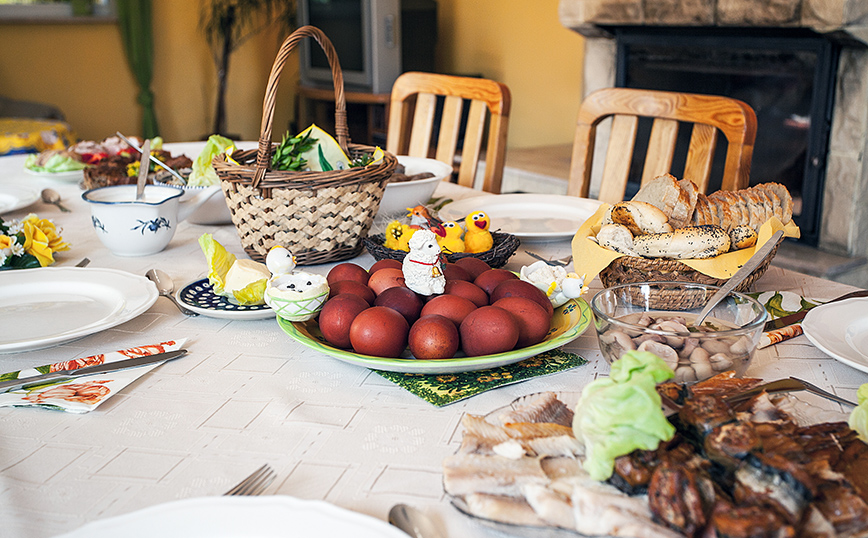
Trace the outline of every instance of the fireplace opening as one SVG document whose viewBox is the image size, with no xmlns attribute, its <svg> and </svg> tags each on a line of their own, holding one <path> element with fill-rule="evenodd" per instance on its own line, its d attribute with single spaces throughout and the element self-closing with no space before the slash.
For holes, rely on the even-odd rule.
<svg viewBox="0 0 868 538">
<path fill-rule="evenodd" d="M 776 182 L 786 185 L 794 197 L 794 219 L 801 229 L 801 243 L 814 245 L 818 243 L 829 134 L 831 128 L 838 45 L 824 36 L 805 29 L 767 29 L 648 27 L 611 27 L 617 45 L 615 85 L 621 87 L 722 95 L 739 99 L 749 104 L 756 112 L 758 124 L 751 170 L 751 183 Z M 651 126 L 651 119 L 640 123 L 630 181 L 628 196 L 638 190 L 644 155 Z M 724 165 L 726 141 L 721 135 L 715 154 L 710 191 L 719 189 Z M 681 129 L 674 162 L 683 162 L 689 141 L 690 129 Z M 673 169 L 673 173 L 680 178 L 683 170 Z"/>
</svg>

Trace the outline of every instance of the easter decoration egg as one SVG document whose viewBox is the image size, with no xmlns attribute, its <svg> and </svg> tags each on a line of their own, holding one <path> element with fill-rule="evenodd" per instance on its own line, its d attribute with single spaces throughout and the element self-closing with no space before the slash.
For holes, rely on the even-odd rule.
<svg viewBox="0 0 868 538">
<path fill-rule="evenodd" d="M 288 250 L 281 246 L 274 246 L 268 253 L 266 257 L 266 265 L 271 274 L 266 286 L 264 297 L 265 301 L 280 317 L 289 321 L 305 321 L 313 318 L 321 309 L 329 294 L 329 287 L 326 277 L 318 274 L 302 271 L 296 271 L 294 258 Z"/>
</svg>

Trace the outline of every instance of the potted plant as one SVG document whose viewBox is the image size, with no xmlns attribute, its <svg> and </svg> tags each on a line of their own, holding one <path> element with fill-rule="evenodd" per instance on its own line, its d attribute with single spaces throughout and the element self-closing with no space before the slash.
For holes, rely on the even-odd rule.
<svg viewBox="0 0 868 538">
<path fill-rule="evenodd" d="M 295 22 L 296 6 L 295 0 L 211 0 L 203 4 L 201 16 L 201 28 L 211 49 L 217 72 L 217 80 L 218 84 L 216 108 L 212 133 L 226 136 L 226 87 L 228 78 L 229 60 L 232 53 L 249 38 L 271 24 L 276 23 L 287 29 L 292 28 Z"/>
</svg>

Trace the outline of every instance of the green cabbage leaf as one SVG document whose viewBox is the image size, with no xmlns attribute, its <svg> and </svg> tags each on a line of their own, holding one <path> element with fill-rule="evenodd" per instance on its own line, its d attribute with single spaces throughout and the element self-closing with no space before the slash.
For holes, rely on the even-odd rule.
<svg viewBox="0 0 868 538">
<path fill-rule="evenodd" d="M 586 386 L 576 407 L 573 428 L 576 437 L 584 442 L 586 453 L 584 468 L 594 480 L 607 480 L 613 472 L 615 459 L 638 449 L 651 450 L 656 449 L 660 441 L 672 439 L 675 429 L 663 414 L 661 398 L 656 391 L 656 384 L 674 377 L 674 373 L 660 357 L 648 352 L 630 351 L 612 364 L 610 377 L 598 379 Z"/>
<path fill-rule="evenodd" d="M 229 147 L 233 145 L 233 141 L 225 137 L 216 134 L 210 136 L 203 149 L 193 162 L 192 171 L 187 180 L 187 186 L 211 186 L 220 184 L 219 178 L 212 165 L 213 158 L 222 153 Z"/>
<path fill-rule="evenodd" d="M 848 422 L 849 426 L 858 433 L 861 440 L 868 443 L 868 383 L 860 386 L 857 392 L 857 399 L 858 405 L 851 413 Z"/>
</svg>

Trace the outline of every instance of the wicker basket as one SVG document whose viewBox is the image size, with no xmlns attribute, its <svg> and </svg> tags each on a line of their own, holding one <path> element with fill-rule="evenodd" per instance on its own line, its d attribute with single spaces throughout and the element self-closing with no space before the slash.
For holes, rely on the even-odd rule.
<svg viewBox="0 0 868 538">
<path fill-rule="evenodd" d="M 397 164 L 395 156 L 387 152 L 381 161 L 371 165 L 343 170 L 298 172 L 269 170 L 271 155 L 277 145 L 271 141 L 274 108 L 279 77 L 287 57 L 302 39 L 312 36 L 320 44 L 330 62 L 335 90 L 335 117 L 337 141 L 351 159 L 374 152 L 373 147 L 348 143 L 348 132 L 342 71 L 332 44 L 322 31 L 312 26 L 305 26 L 292 33 L 283 43 L 273 64 L 266 90 L 258 149 L 233 153 L 230 161 L 224 153 L 214 158 L 213 165 L 218 176 L 235 226 L 243 247 L 251 258 L 262 261 L 272 246 L 281 245 L 290 250 L 301 266 L 344 260 L 358 255 L 363 249 L 362 238 L 366 236 L 372 224 L 387 183 Z"/>
<path fill-rule="evenodd" d="M 727 280 L 712 277 L 698 271 L 676 260 L 664 259 L 653 259 L 638 257 L 622 256 L 609 264 L 599 275 L 602 283 L 606 288 L 622 284 L 645 282 L 689 282 L 717 286 L 722 286 Z M 736 287 L 734 291 L 745 292 L 765 273 L 776 253 L 783 239 L 782 237 L 759 266 L 743 281 Z"/>
<path fill-rule="evenodd" d="M 515 252 L 520 244 L 518 238 L 511 234 L 492 232 L 494 243 L 493 247 L 487 251 L 476 253 L 454 253 L 446 254 L 447 260 L 453 263 L 462 258 L 473 257 L 480 259 L 493 268 L 502 267 Z M 382 233 L 364 238 L 364 244 L 368 251 L 376 260 L 391 259 L 402 261 L 406 255 L 406 251 L 391 249 L 384 246 L 385 237 Z"/>
</svg>

